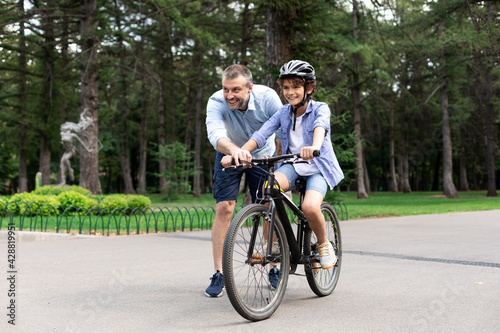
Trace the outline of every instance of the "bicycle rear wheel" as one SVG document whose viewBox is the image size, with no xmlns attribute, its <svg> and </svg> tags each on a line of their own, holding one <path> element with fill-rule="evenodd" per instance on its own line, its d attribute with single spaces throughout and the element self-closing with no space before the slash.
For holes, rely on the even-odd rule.
<svg viewBox="0 0 500 333">
<path fill-rule="evenodd" d="M 284 230 L 279 219 L 275 216 L 274 228 L 275 240 L 277 246 L 270 258 L 273 264 L 265 264 L 262 258 L 266 255 L 263 249 L 267 239 L 266 229 L 264 219 L 268 209 L 265 205 L 253 204 L 243 208 L 233 219 L 226 235 L 223 252 L 223 270 L 226 292 L 234 308 L 240 315 L 249 320 L 256 321 L 265 319 L 272 315 L 280 305 L 286 290 L 289 268 L 289 248 Z M 281 271 L 275 290 L 270 284 L 269 273 L 274 265 Z M 254 241 L 252 254 L 248 251 Z"/>
<path fill-rule="evenodd" d="M 329 203 L 323 202 L 321 208 L 326 224 L 326 237 L 331 242 L 337 257 L 337 262 L 332 268 L 326 269 L 322 269 L 319 263 L 319 255 L 316 249 L 317 244 L 317 240 L 315 235 L 310 228 L 306 228 L 304 239 L 304 255 L 314 255 L 311 265 L 312 267 L 305 265 L 305 272 L 309 285 L 315 294 L 321 297 L 324 296 L 330 295 L 336 287 L 339 277 L 342 260 L 342 246 L 339 222 L 335 211 Z"/>
</svg>

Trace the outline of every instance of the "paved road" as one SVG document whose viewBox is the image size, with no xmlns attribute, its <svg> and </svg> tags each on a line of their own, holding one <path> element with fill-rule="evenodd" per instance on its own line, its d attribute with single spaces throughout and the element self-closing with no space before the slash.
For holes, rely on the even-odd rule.
<svg viewBox="0 0 500 333">
<path fill-rule="evenodd" d="M 113 237 L 80 237 L 68 236 L 55 238 L 23 233 L 23 239 L 17 243 L 16 308 L 16 327 L 8 324 L 9 289 L 6 234 L 2 231 L 0 246 L 0 267 L 4 273 L 0 283 L 0 332 L 256 332 L 281 331 L 286 328 L 304 332 L 500 332 L 500 210 L 495 211 L 358 220 L 341 223 L 344 248 L 342 272 L 335 292 L 330 297 L 318 298 L 311 292 L 304 276 L 290 276 L 287 293 L 281 306 L 271 318 L 263 322 L 252 323 L 245 320 L 234 311 L 227 297 L 210 299 L 202 295 L 212 273 L 210 231 Z"/>
</svg>

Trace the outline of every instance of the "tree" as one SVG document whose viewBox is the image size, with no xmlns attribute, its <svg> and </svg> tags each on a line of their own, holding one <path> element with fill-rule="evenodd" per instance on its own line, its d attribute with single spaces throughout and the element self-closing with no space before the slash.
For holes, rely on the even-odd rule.
<svg viewBox="0 0 500 333">
<path fill-rule="evenodd" d="M 442 85 L 440 98 L 442 113 L 442 125 L 443 147 L 443 192 L 446 198 L 458 198 L 457 191 L 453 182 L 453 171 L 452 148 L 451 133 L 449 116 L 448 103 L 447 81 L 446 62 L 446 57 L 443 51 L 440 59 L 441 71 L 441 85 Z M 444 22 L 438 22 L 438 32 L 441 37 L 444 33 Z"/>
<path fill-rule="evenodd" d="M 356 135 L 355 151 L 356 159 L 357 185 L 357 195 L 358 199 L 369 198 L 365 186 L 365 174 L 362 137 L 361 128 L 361 113 L 360 84 L 359 80 L 360 64 L 360 57 L 359 52 L 354 52 L 352 56 L 353 58 L 353 78 L 351 92 L 352 90 L 353 116 L 354 128 Z M 353 38 L 355 42 L 358 40 L 358 4 L 357 0 L 353 0 L 352 25 L 353 23 Z"/>
<path fill-rule="evenodd" d="M 19 191 L 20 193 L 28 191 L 27 168 L 27 139 L 26 126 L 24 122 L 26 118 L 26 53 L 25 30 L 25 23 L 22 19 L 19 23 L 19 50 L 18 63 L 19 67 L 18 80 L 18 98 L 20 119 L 18 136 L 19 152 Z M 24 16 L 24 0 L 19 0 L 19 10 L 22 16 Z"/>
<path fill-rule="evenodd" d="M 81 109 L 81 113 L 86 112 L 93 120 L 92 125 L 85 131 L 81 135 L 83 141 L 87 143 L 91 150 L 87 151 L 82 145 L 80 149 L 80 186 L 86 188 L 96 195 L 102 194 L 101 184 L 99 178 L 99 159 L 98 154 L 99 150 L 98 139 L 98 91 L 99 87 L 98 74 L 98 39 L 96 33 L 96 29 L 98 24 L 97 17 L 97 0 L 81 0 L 82 7 L 81 32 L 82 37 L 81 54 L 81 89 L 80 93 Z"/>
</svg>

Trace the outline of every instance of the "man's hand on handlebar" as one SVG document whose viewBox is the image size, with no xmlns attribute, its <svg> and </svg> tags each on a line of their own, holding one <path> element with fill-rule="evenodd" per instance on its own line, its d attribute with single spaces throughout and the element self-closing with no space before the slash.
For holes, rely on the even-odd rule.
<svg viewBox="0 0 500 333">
<path fill-rule="evenodd" d="M 241 163 L 241 161 L 245 161 L 249 162 L 252 160 L 252 156 L 248 150 L 247 150 L 238 149 L 233 151 L 231 155 L 227 155 L 223 157 L 221 161 L 221 165 L 224 167 L 228 167 L 232 165 L 233 159 L 234 161 L 234 165 L 239 166 Z"/>
</svg>

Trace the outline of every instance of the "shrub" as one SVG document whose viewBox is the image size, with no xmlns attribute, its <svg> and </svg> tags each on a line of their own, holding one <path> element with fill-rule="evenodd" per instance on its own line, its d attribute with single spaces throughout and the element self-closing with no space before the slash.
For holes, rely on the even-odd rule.
<svg viewBox="0 0 500 333">
<path fill-rule="evenodd" d="M 128 207 L 132 209 L 137 208 L 143 208 L 151 206 L 151 201 L 148 197 L 141 195 L 127 195 L 126 198 Z"/>
<path fill-rule="evenodd" d="M 45 195 L 47 196 L 38 195 L 32 192 L 23 192 L 15 195 L 11 198 L 8 207 L 10 214 L 30 216 L 34 216 L 38 214 L 39 210 L 42 209 L 41 215 L 46 216 L 50 213 L 52 215 L 60 212 L 60 203 L 57 197 L 52 195 Z M 50 204 L 48 206 L 42 207 L 46 204 Z M 54 206 L 55 210 L 51 208 Z"/>
<path fill-rule="evenodd" d="M 35 190 L 31 192 L 38 195 L 52 195 L 56 196 L 62 193 L 65 189 L 61 187 L 55 186 L 46 185 L 46 186 L 39 187 L 35 189 Z"/>
<path fill-rule="evenodd" d="M 71 191 L 73 191 L 82 194 L 87 197 L 90 197 L 91 195 L 91 191 L 82 187 L 75 185 L 71 185 L 69 189 Z"/>
<path fill-rule="evenodd" d="M 57 197 L 64 209 L 74 206 L 74 207 L 68 210 L 69 215 L 77 211 L 80 207 L 84 207 L 86 210 L 80 212 L 84 215 L 87 211 L 93 208 L 97 208 L 98 206 L 97 201 L 88 197 L 81 193 L 75 191 L 69 190 L 71 191 L 66 191 L 62 193 Z"/>
<path fill-rule="evenodd" d="M 108 209 L 112 211 L 117 208 L 123 210 L 128 207 L 127 201 L 124 195 L 120 194 L 113 194 L 115 195 L 110 195 L 104 198 L 100 204 L 99 207 L 101 210 Z M 108 212 L 102 212 L 103 215 L 108 214 Z M 117 215 L 120 212 L 116 212 Z"/>
<path fill-rule="evenodd" d="M 34 193 L 38 195 L 53 195 L 57 196 L 64 192 L 71 191 L 76 192 L 82 194 L 87 197 L 91 197 L 91 192 L 88 190 L 82 187 L 76 185 L 66 186 L 68 185 L 62 186 L 55 186 L 47 185 L 45 186 L 39 187 L 35 189 L 35 190 L 31 192 Z"/>
</svg>

